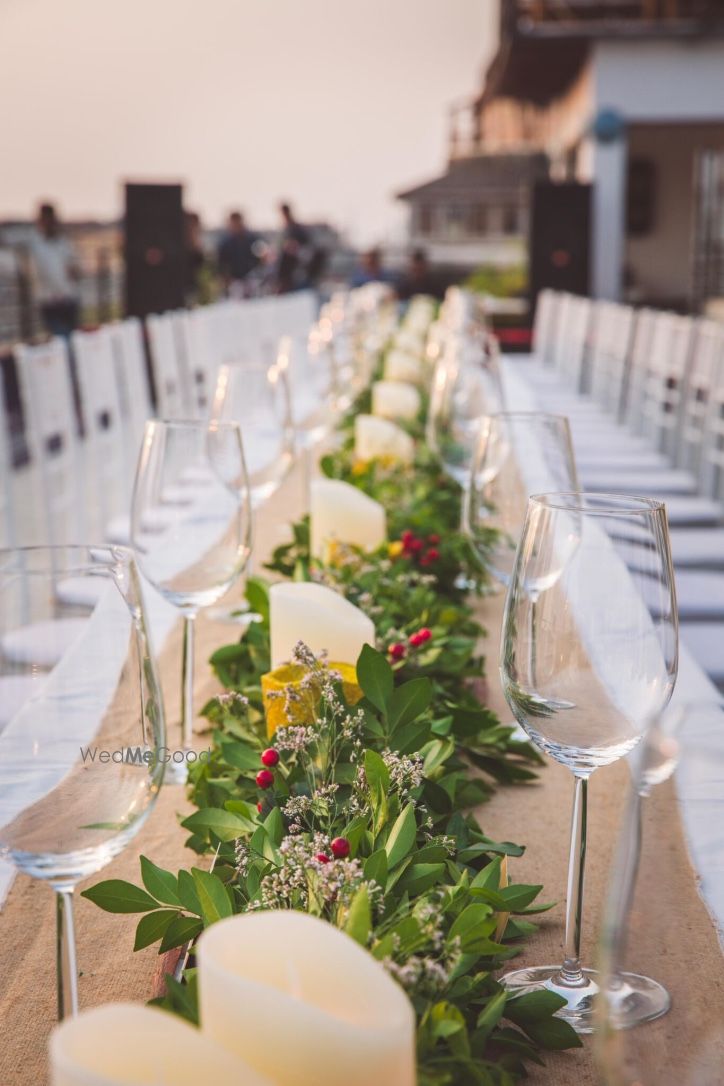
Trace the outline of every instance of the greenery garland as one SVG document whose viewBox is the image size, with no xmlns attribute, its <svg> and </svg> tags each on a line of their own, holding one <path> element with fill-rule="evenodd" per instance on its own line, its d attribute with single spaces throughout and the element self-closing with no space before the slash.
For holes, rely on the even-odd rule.
<svg viewBox="0 0 724 1086">
<path fill-rule="evenodd" d="M 475 649 L 482 632 L 460 583 L 485 581 L 460 532 L 460 492 L 420 441 L 414 465 L 354 462 L 350 429 L 355 415 L 368 407 L 364 396 L 343 421 L 343 447 L 321 460 L 325 474 L 351 482 L 386 505 L 391 543 L 370 555 L 351 547 L 337 548 L 328 565 L 310 563 L 308 522 L 293 524 L 292 541 L 276 550 L 269 567 L 278 574 L 328 583 L 373 617 L 379 650 L 365 647 L 356 665 L 362 699 L 355 703 L 340 675 L 300 644 L 294 657 L 301 680 L 278 693 L 286 717 L 302 722 L 279 728 L 268 746 L 260 679 L 270 669 L 268 585 L 250 578 L 245 594 L 257 617 L 239 643 L 219 648 L 210 661 L 226 690 L 203 709 L 212 730 L 212 758 L 191 768 L 190 794 L 198 810 L 183 822 L 191 850 L 215 856 L 213 872 L 196 867 L 173 874 L 141 857 L 142 887 L 119 880 L 100 882 L 83 895 L 110 912 L 141 913 L 134 950 L 159 942 L 159 954 L 184 945 L 221 917 L 260 908 L 297 908 L 326 918 L 367 948 L 407 990 L 418 1018 L 418 1075 L 421 1086 L 508 1086 L 526 1074 L 526 1062 L 541 1062 L 540 1050 L 580 1046 L 573 1028 L 553 1015 L 565 1002 L 551 992 L 512 996 L 495 981 L 495 972 L 518 951 L 517 943 L 537 930 L 528 918 L 550 907 L 536 902 L 541 887 L 508 882 L 507 859 L 522 855 L 522 846 L 488 838 L 470 810 L 488 798 L 495 782 L 529 781 L 540 756 L 481 704 L 476 683 L 483 669 Z M 194 1022 L 198 1019 L 195 969 L 189 966 L 181 985 L 169 976 L 162 1005 Z M 421 421 L 410 429 L 420 438 Z"/>
</svg>

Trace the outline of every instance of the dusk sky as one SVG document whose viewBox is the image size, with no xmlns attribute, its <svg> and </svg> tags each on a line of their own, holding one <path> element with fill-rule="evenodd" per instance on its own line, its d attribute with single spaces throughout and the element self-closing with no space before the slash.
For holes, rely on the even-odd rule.
<svg viewBox="0 0 724 1086">
<path fill-rule="evenodd" d="M 54 198 L 65 216 L 110 216 L 121 212 L 121 180 L 184 180 L 187 205 L 200 210 L 207 225 L 214 225 L 232 206 L 244 208 L 252 225 L 274 225 L 278 198 L 290 198 L 302 219 L 326 219 L 348 230 L 360 244 L 384 240 L 400 227 L 403 215 L 392 199 L 393 192 L 435 175 L 445 164 L 448 105 L 477 91 L 483 66 L 493 48 L 497 0 L 364 0 L 358 4 L 336 0 L 0 0 L 0 144 L 3 150 L 0 177 L 0 216 L 28 216 L 39 198 Z"/>
</svg>

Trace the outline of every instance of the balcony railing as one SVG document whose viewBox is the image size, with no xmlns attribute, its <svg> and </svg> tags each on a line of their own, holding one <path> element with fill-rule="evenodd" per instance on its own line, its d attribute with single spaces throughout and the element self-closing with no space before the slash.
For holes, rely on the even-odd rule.
<svg viewBox="0 0 724 1086">
<path fill-rule="evenodd" d="M 622 31 L 631 30 L 633 24 L 661 24 L 661 29 L 676 30 L 678 24 L 683 28 L 695 24 L 721 22 L 724 17 L 724 6 L 720 0 L 503 0 L 505 18 L 512 19 L 515 28 L 522 32 L 540 30 L 577 30 L 584 34 L 600 29 L 612 30 L 619 26 Z"/>
</svg>

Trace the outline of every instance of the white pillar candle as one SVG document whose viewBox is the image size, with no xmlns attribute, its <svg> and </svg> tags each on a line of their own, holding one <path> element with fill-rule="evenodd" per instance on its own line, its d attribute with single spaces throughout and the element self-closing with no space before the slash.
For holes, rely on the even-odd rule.
<svg viewBox="0 0 724 1086">
<path fill-rule="evenodd" d="M 120 1003 L 89 1009 L 57 1026 L 50 1039 L 51 1086 L 202 1086 L 206 1083 L 227 1083 L 242 1086 L 273 1086 L 273 1080 L 252 1069 L 248 1062 L 238 1054 L 228 1050 L 184 1021 L 158 1009 Z"/>
<path fill-rule="evenodd" d="M 418 384 L 423 378 L 423 371 L 420 359 L 406 350 L 394 349 L 388 352 L 385 360 L 384 373 L 385 381 L 391 381 Z"/>
<path fill-rule="evenodd" d="M 412 1086 L 415 1082 L 414 1011 L 404 991 L 372 956 L 347 935 L 325 921 L 298 911 L 253 912 L 223 920 L 205 931 L 198 943 L 200 1010 L 203 1031 L 285 1086 Z"/>
<path fill-rule="evenodd" d="M 308 582 L 290 582 L 271 585 L 270 593 L 271 669 L 291 660 L 295 645 L 301 640 L 316 656 L 326 650 L 331 661 L 355 665 L 364 644 L 375 645 L 375 630 L 372 621 L 359 609 L 338 593 L 325 586 Z"/>
<path fill-rule="evenodd" d="M 373 551 L 382 544 L 386 537 L 386 517 L 384 507 L 356 487 L 339 480 L 317 479 L 311 482 L 310 518 L 311 552 L 313 557 L 324 558 L 329 544 L 335 541 L 354 545 Z"/>
<path fill-rule="evenodd" d="M 415 355 L 421 354 L 424 348 L 425 332 L 425 328 L 413 325 L 406 325 L 399 329 L 395 336 L 394 343 L 395 347 L 399 349 Z"/>
<path fill-rule="evenodd" d="M 414 443 L 410 435 L 393 422 L 370 415 L 358 415 L 355 420 L 355 456 L 358 460 L 367 461 L 383 457 L 411 464 L 414 457 Z"/>
<path fill-rule="evenodd" d="M 404 382 L 383 380 L 375 382 L 372 387 L 372 411 L 373 415 L 385 418 L 410 420 L 416 418 L 420 410 L 421 402 L 419 391 L 413 385 Z"/>
</svg>

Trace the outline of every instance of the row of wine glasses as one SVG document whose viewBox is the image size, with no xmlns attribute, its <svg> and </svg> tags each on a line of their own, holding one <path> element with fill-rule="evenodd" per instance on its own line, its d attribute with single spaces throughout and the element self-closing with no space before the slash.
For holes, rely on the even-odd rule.
<svg viewBox="0 0 724 1086">
<path fill-rule="evenodd" d="M 428 417 L 428 442 L 463 489 L 463 525 L 478 556 L 507 591 L 501 639 L 500 672 L 504 695 L 519 725 L 537 747 L 572 771 L 575 781 L 567 895 L 564 963 L 510 972 L 501 982 L 512 991 L 552 990 L 566 999 L 560 1013 L 580 1032 L 591 1032 L 599 981 L 594 970 L 581 966 L 580 947 L 586 838 L 588 780 L 594 770 L 622 758 L 637 745 L 651 720 L 665 708 L 674 688 L 678 664 L 678 632 L 674 580 L 665 510 L 659 501 L 618 496 L 580 494 L 568 419 L 539 412 L 502 412 L 485 356 L 464 359 L 449 353 L 437 362 Z M 625 987 L 627 1024 L 655 1017 L 667 1008 L 667 996 L 660 984 L 636 973 L 620 973 L 619 984 Z"/>
<path fill-rule="evenodd" d="M 251 551 L 252 511 L 276 490 L 292 462 L 295 429 L 317 441 L 331 421 L 325 413 L 333 383 L 323 361 L 298 351 L 292 366 L 288 342 L 273 363 L 240 362 L 221 366 L 209 420 L 150 420 L 146 426 L 138 463 L 131 514 L 133 548 L 94 546 L 22 548 L 0 553 L 0 810 L 0 854 L 20 871 L 48 882 L 57 894 L 58 1016 L 78 1012 L 77 970 L 72 900 L 76 883 L 101 869 L 133 838 L 149 815 L 163 781 L 184 782 L 192 759 L 194 628 L 197 612 L 222 598 L 246 569 Z M 179 745 L 168 741 L 162 697 L 148 635 L 149 622 L 138 571 L 184 618 L 182 661 L 182 726 Z M 314 394 L 295 398 L 300 417 L 294 420 L 289 390 L 290 367 L 298 388 Z"/>
</svg>

